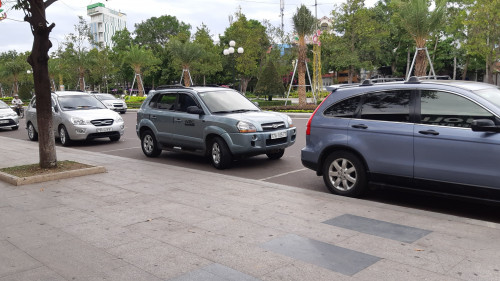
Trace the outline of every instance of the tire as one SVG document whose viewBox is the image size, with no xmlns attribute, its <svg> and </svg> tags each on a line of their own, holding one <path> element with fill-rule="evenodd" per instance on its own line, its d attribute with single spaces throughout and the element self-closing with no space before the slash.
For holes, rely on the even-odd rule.
<svg viewBox="0 0 500 281">
<path fill-rule="evenodd" d="M 28 136 L 31 141 L 37 141 L 38 139 L 38 134 L 35 129 L 32 123 L 30 121 L 27 126 Z"/>
<path fill-rule="evenodd" d="M 269 159 L 274 160 L 280 159 L 284 154 L 285 150 L 286 149 L 280 149 L 278 150 L 273 152 L 267 153 L 266 154 Z"/>
<path fill-rule="evenodd" d="M 232 162 L 232 155 L 225 141 L 220 137 L 216 137 L 211 140 L 209 147 L 209 156 L 213 166 L 218 169 L 222 170 L 223 169 L 229 168 Z"/>
<path fill-rule="evenodd" d="M 124 114 L 126 113 L 126 111 L 122 111 L 119 113 Z"/>
<path fill-rule="evenodd" d="M 323 178 L 326 185 L 330 192 L 334 194 L 352 197 L 360 197 L 365 192 L 367 185 L 366 169 L 360 159 L 352 153 L 344 151 L 337 151 L 339 152 L 334 152 L 328 156 L 323 166 Z"/>
<path fill-rule="evenodd" d="M 147 130 L 141 134 L 141 147 L 143 151 L 144 154 L 148 157 L 156 157 L 160 155 L 162 151 L 159 147 L 159 146 L 155 137 L 153 133 L 149 130 Z"/>
<path fill-rule="evenodd" d="M 61 144 L 66 147 L 71 145 L 72 144 L 72 140 L 71 140 L 67 131 L 67 130 L 64 125 L 61 125 L 59 128 L 59 136 Z"/>
<path fill-rule="evenodd" d="M 108 138 L 113 142 L 119 141 L 121 137 L 120 135 L 116 135 L 118 136 L 112 136 Z"/>
</svg>

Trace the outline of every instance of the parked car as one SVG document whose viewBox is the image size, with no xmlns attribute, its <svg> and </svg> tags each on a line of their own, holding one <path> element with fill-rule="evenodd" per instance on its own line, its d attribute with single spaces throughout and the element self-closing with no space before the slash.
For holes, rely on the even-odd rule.
<svg viewBox="0 0 500 281">
<path fill-rule="evenodd" d="M 10 128 L 13 130 L 17 130 L 19 127 L 19 117 L 15 111 L 8 105 L 4 102 L 0 100 L 0 128 Z"/>
<path fill-rule="evenodd" d="M 73 141 L 100 138 L 108 138 L 112 141 L 118 141 L 124 133 L 124 121 L 118 113 L 108 109 L 97 99 L 85 93 L 68 91 L 56 92 L 51 94 L 53 113 L 53 126 L 56 137 L 60 139 L 62 146 L 69 146 Z M 33 97 L 26 111 L 26 126 L 29 139 L 33 141 L 38 140 L 38 126 L 36 112 L 36 99 Z"/>
<path fill-rule="evenodd" d="M 296 129 L 293 125 L 291 118 L 282 113 L 262 111 L 253 103 L 238 92 L 224 87 L 197 87 L 187 88 L 180 86 L 159 88 L 149 93 L 138 112 L 136 129 L 144 154 L 149 157 L 155 157 L 165 150 L 193 153 L 209 157 L 214 167 L 218 169 L 224 169 L 229 167 L 234 159 L 262 154 L 266 154 L 270 159 L 278 159 L 282 157 L 286 148 L 294 144 L 296 136 Z"/>
<path fill-rule="evenodd" d="M 125 101 L 121 99 L 119 99 L 114 96 L 110 94 L 102 93 L 92 93 L 90 94 L 99 100 L 109 109 L 113 110 L 122 114 L 126 113 L 127 109 L 127 106 Z"/>
<path fill-rule="evenodd" d="M 338 88 L 324 100 L 308 121 L 306 131 L 306 145 L 301 152 L 302 165 L 315 171 L 318 176 L 322 176 L 327 187 L 332 193 L 354 197 L 361 196 L 370 182 L 375 184 L 470 198 L 478 198 L 500 202 L 500 174 L 498 165 L 500 157 L 500 89 L 493 85 L 475 82 L 447 80 L 421 80 L 413 76 L 408 82 L 372 83 L 366 81 L 360 86 Z"/>
</svg>

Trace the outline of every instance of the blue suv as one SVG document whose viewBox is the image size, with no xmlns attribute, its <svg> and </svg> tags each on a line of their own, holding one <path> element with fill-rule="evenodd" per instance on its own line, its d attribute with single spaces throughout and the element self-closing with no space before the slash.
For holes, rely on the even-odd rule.
<svg viewBox="0 0 500 281">
<path fill-rule="evenodd" d="M 322 176 L 327 187 L 334 194 L 356 197 L 361 196 L 370 182 L 378 185 L 410 189 L 469 198 L 477 198 L 500 202 L 500 90 L 497 86 L 477 82 L 446 80 L 421 80 L 413 76 L 408 82 L 372 83 L 368 80 L 361 85 L 341 87 L 333 91 L 316 110 L 307 123 L 306 136 L 306 145 L 301 152 L 302 164 Z"/>
</svg>

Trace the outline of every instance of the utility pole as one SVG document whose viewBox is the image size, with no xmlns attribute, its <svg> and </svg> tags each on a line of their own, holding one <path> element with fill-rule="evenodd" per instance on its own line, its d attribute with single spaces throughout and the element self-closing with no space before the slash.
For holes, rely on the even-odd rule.
<svg viewBox="0 0 500 281">
<path fill-rule="evenodd" d="M 281 27 L 283 33 L 284 31 L 284 20 L 283 22 L 284 14 L 284 0 L 280 0 L 280 7 L 281 23 Z"/>
</svg>

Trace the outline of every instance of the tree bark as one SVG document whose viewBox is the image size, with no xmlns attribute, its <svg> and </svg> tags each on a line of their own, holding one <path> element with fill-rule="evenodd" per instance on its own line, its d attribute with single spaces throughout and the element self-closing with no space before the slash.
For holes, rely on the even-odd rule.
<svg viewBox="0 0 500 281">
<path fill-rule="evenodd" d="M 191 85 L 190 81 L 191 82 L 189 74 L 189 67 L 188 69 L 187 67 L 183 69 L 183 75 L 184 83 L 185 87 L 190 87 Z"/>
<path fill-rule="evenodd" d="M 298 72 L 298 90 L 299 106 L 305 106 L 307 102 L 306 99 L 306 89 L 305 76 L 306 58 L 307 46 L 305 42 L 305 38 L 301 36 L 299 39 L 299 43 L 298 46 L 299 50 L 298 55 L 298 62 L 297 68 Z"/>
<path fill-rule="evenodd" d="M 466 58 L 466 62 L 464 66 L 462 80 L 466 80 L 467 75 L 468 67 L 470 60 L 470 55 L 467 55 Z"/>
<path fill-rule="evenodd" d="M 32 50 L 31 54 L 28 58 L 28 63 L 32 66 L 33 72 L 34 84 L 36 96 L 39 148 L 40 168 L 53 168 L 57 167 L 57 160 L 55 146 L 55 140 L 52 117 L 51 90 L 48 68 L 48 61 L 49 59 L 48 52 L 52 45 L 49 39 L 49 34 L 56 24 L 52 23 L 49 27 L 47 24 L 45 12 L 45 8 L 53 2 L 45 3 L 41 0 L 28 0 L 30 6 L 28 15 L 24 19 L 30 23 L 34 38 Z"/>
<path fill-rule="evenodd" d="M 417 57 L 415 63 L 415 76 L 426 76 L 426 71 L 428 64 L 427 56 L 425 52 L 425 50 L 419 50 L 417 54 Z"/>
</svg>

